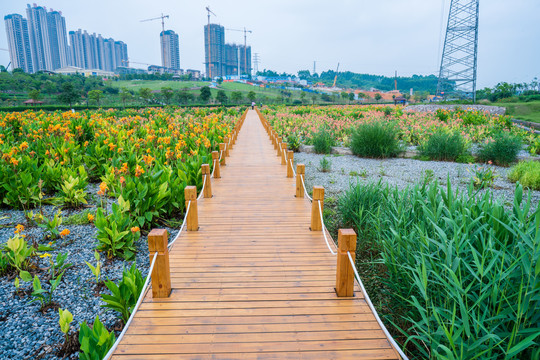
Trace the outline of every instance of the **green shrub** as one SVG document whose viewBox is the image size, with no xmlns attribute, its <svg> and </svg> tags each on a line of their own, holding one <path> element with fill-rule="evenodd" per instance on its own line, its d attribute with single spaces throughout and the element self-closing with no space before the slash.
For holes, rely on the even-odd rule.
<svg viewBox="0 0 540 360">
<path fill-rule="evenodd" d="M 371 252 L 376 251 L 381 255 L 378 261 L 386 268 L 384 296 L 389 296 L 393 324 L 401 323 L 401 330 L 407 337 L 408 349 L 414 349 L 415 358 L 446 359 L 532 359 L 536 351 L 540 317 L 540 227 L 540 208 L 531 214 L 531 197 L 522 202 L 523 189 L 519 184 L 516 188 L 513 210 L 508 212 L 503 205 L 495 202 L 489 192 L 480 197 L 470 188 L 467 194 L 454 193 L 449 184 L 446 189 L 433 182 L 401 190 L 375 184 L 354 186 L 340 199 L 338 208 L 345 226 L 353 226 L 361 240 L 372 244 Z"/>
<path fill-rule="evenodd" d="M 363 157 L 379 158 L 396 157 L 402 150 L 394 128 L 390 124 L 375 123 L 361 124 L 352 135 L 350 148 L 355 155 Z"/>
<path fill-rule="evenodd" d="M 458 133 L 453 133 L 437 132 L 429 137 L 429 138 L 424 144 L 419 147 L 420 154 L 427 157 L 432 160 L 445 161 L 455 161 L 466 152 L 466 142 L 462 135 Z"/>
<path fill-rule="evenodd" d="M 516 161 L 517 157 L 522 145 L 519 137 L 505 133 L 502 133 L 494 137 L 493 141 L 484 144 L 480 150 L 478 155 L 479 161 L 487 162 L 491 161 L 496 164 L 502 166 L 507 166 L 511 163 Z"/>
<path fill-rule="evenodd" d="M 314 147 L 315 152 L 318 154 L 329 154 L 331 151 L 334 144 L 334 140 L 332 135 L 329 131 L 325 129 L 321 129 L 320 131 L 314 134 L 312 140 Z"/>
<path fill-rule="evenodd" d="M 510 181 L 515 182 L 519 181 L 522 186 L 535 190 L 540 190 L 540 162 L 536 161 L 527 161 L 525 162 L 520 162 L 509 171 L 508 177 Z"/>
<path fill-rule="evenodd" d="M 106 304 L 101 306 L 117 311 L 121 314 L 121 318 L 125 324 L 128 320 L 137 302 L 139 296 L 143 289 L 144 281 L 140 272 L 134 263 L 128 270 L 124 269 L 122 277 L 118 285 L 108 279 L 105 284 L 111 292 L 111 295 L 105 294 L 101 295 L 102 299 Z"/>
<path fill-rule="evenodd" d="M 80 346 L 79 359 L 84 360 L 98 360 L 103 359 L 109 350 L 114 344 L 116 339 L 115 336 L 114 331 L 109 332 L 100 321 L 97 315 L 91 330 L 85 321 L 81 324 L 79 332 L 79 340 Z"/>
<path fill-rule="evenodd" d="M 299 150 L 300 144 L 300 140 L 297 134 L 293 133 L 287 136 L 287 141 L 288 149 L 293 151 L 294 152 L 298 152 Z"/>
<path fill-rule="evenodd" d="M 321 172 L 325 172 L 323 173 L 330 172 L 331 170 L 332 163 L 325 155 L 320 161 L 319 165 L 320 165 L 319 169 L 317 169 Z"/>
</svg>

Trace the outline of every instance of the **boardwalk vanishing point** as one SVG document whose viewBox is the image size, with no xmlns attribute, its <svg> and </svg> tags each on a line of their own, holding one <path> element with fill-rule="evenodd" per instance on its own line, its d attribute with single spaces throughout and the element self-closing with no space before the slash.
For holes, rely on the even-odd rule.
<svg viewBox="0 0 540 360">
<path fill-rule="evenodd" d="M 225 165 L 220 167 L 221 178 L 212 179 L 210 198 L 202 198 L 187 212 L 198 214 L 198 229 L 188 228 L 181 234 L 168 254 L 171 290 L 165 289 L 164 297 L 155 297 L 157 281 L 167 281 L 168 274 L 161 274 L 166 260 L 158 259 L 152 274 L 153 289 L 147 292 L 126 331 L 114 351 L 112 359 L 364 359 L 401 359 L 370 308 L 357 282 L 351 280 L 355 295 L 338 297 L 335 288 L 341 277 L 351 279 L 350 263 L 337 273 L 337 258 L 329 251 L 322 232 L 310 230 L 313 206 L 308 199 L 295 196 L 297 180 L 286 176 L 287 169 L 269 138 L 264 120 L 252 109 L 245 116 L 236 140 Z M 163 237 L 167 244 L 166 232 L 153 231 L 149 243 Z M 329 245 L 342 256 L 334 245 L 331 240 Z"/>
</svg>

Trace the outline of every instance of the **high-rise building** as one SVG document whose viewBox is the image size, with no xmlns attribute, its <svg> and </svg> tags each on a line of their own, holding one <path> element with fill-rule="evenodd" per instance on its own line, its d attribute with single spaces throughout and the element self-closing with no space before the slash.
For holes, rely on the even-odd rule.
<svg viewBox="0 0 540 360">
<path fill-rule="evenodd" d="M 51 11 L 47 13 L 47 18 L 49 38 L 53 67 L 53 69 L 63 68 L 69 65 L 69 52 L 65 19 L 59 11 Z"/>
<path fill-rule="evenodd" d="M 167 30 L 160 33 L 161 52 L 162 60 L 162 67 L 171 69 L 178 70 L 180 69 L 179 39 L 179 36 L 173 30 Z"/>
<path fill-rule="evenodd" d="M 54 71 L 49 32 L 49 28 L 47 18 L 47 12 L 45 8 L 40 6 L 33 6 L 27 5 L 26 13 L 27 12 L 29 35 L 34 71 L 47 70 Z"/>
<path fill-rule="evenodd" d="M 27 20 L 18 14 L 12 14 L 4 17 L 6 28 L 6 32 L 8 40 L 8 48 L 10 55 L 11 64 L 13 69 L 19 68 L 26 72 L 31 73 L 33 72 L 32 56 L 31 54 Z"/>
<path fill-rule="evenodd" d="M 223 26 L 215 24 L 204 25 L 205 45 L 205 54 L 206 72 L 207 76 L 213 78 L 218 77 L 251 74 L 251 47 L 247 46 L 225 43 L 225 30 Z"/>
<path fill-rule="evenodd" d="M 215 24 L 204 25 L 205 52 L 206 73 L 208 77 L 219 77 L 223 76 L 224 47 L 225 43 L 225 30 L 223 26 Z"/>
<path fill-rule="evenodd" d="M 121 41 L 116 41 L 112 38 L 106 39 L 99 35 L 89 33 L 80 29 L 77 31 L 70 31 L 69 35 L 71 46 L 71 54 L 73 61 L 73 65 L 85 69 L 99 69 L 109 71 L 113 71 L 120 67 L 129 67 L 127 45 Z"/>
<path fill-rule="evenodd" d="M 115 41 L 114 45 L 115 53 L 115 57 L 116 67 L 129 67 L 129 62 L 127 46 L 123 41 Z"/>
</svg>

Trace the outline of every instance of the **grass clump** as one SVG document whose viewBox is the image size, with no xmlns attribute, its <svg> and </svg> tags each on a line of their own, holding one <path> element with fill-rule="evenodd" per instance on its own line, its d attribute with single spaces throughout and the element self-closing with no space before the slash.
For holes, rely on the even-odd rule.
<svg viewBox="0 0 540 360">
<path fill-rule="evenodd" d="M 515 182 L 519 181 L 521 185 L 527 188 L 535 190 L 540 190 L 540 162 L 534 161 L 524 161 L 526 162 L 521 162 L 514 166 L 510 171 L 508 177 L 510 181 Z"/>
<path fill-rule="evenodd" d="M 329 131 L 325 129 L 321 129 L 320 131 L 314 134 L 312 140 L 314 147 L 315 153 L 320 154 L 329 154 L 331 151 L 334 144 L 334 140 L 332 135 Z"/>
<path fill-rule="evenodd" d="M 376 158 L 385 158 L 397 156 L 402 150 L 396 135 L 396 132 L 392 125 L 375 122 L 360 125 L 352 135 L 350 148 L 355 155 L 363 157 Z"/>
<path fill-rule="evenodd" d="M 517 157 L 522 145 L 520 137 L 505 133 L 501 133 L 493 138 L 493 140 L 488 142 L 483 145 L 479 152 L 478 157 L 480 161 L 487 162 L 491 161 L 497 165 L 506 166 L 516 161 Z"/>
<path fill-rule="evenodd" d="M 456 161 L 461 156 L 466 153 L 467 148 L 465 140 L 461 134 L 457 133 L 437 132 L 430 136 L 429 138 L 419 149 L 421 156 L 427 157 L 431 160 L 446 161 Z"/>
<path fill-rule="evenodd" d="M 407 348 L 415 358 L 446 359 L 532 359 L 539 355 L 537 347 L 540 300 L 540 227 L 540 209 L 533 211 L 531 197 L 523 202 L 523 187 L 517 184 L 513 208 L 510 212 L 501 204 L 495 201 L 489 192 L 481 196 L 471 187 L 467 193 L 455 193 L 451 186 L 441 187 L 436 182 L 424 183 L 404 190 L 373 184 L 352 186 L 338 201 L 338 211 L 342 219 L 340 226 L 353 226 L 361 240 L 357 259 L 371 258 L 384 266 L 376 279 L 384 284 L 380 298 L 390 297 L 390 302 L 386 308 L 390 322 L 400 328 L 400 332 L 406 336 Z M 367 246 L 368 255 L 360 253 Z"/>
</svg>

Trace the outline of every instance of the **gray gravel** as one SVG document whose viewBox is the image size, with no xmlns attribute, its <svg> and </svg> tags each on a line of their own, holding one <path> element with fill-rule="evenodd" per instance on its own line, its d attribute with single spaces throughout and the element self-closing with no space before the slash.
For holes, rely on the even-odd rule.
<svg viewBox="0 0 540 360">
<path fill-rule="evenodd" d="M 13 280 L 3 275 L 0 279 L 0 326 L 2 333 L 0 340 L 0 359 L 7 359 L 57 359 L 55 352 L 57 346 L 64 342 L 58 323 L 58 311 L 50 309 L 43 315 L 39 310 L 40 306 L 39 302 L 30 304 L 31 296 L 16 296 Z M 58 240 L 54 245 L 55 250 L 49 252 L 54 258 L 58 252 L 69 253 L 67 262 L 74 265 L 64 273 L 61 284 L 53 294 L 53 301 L 57 302 L 62 309 L 68 309 L 73 315 L 72 332 L 77 331 L 81 322 L 92 323 L 97 314 L 108 329 L 114 328 L 118 318 L 117 313 L 100 307 L 103 303 L 95 290 L 95 280 L 85 261 L 95 265 L 94 252 L 97 242 L 95 225 L 80 225 L 60 226 L 60 230 L 67 228 L 71 233 L 63 239 Z M 25 225 L 24 233 L 29 242 L 35 240 L 42 244 L 46 244 L 45 235 L 42 229 L 37 227 L 28 227 L 22 211 L 0 209 L 0 218 L 7 217 L 0 224 L 0 247 L 13 235 L 15 225 L 19 223 Z M 128 267 L 131 263 L 116 259 L 107 262 L 102 254 L 103 263 L 101 278 L 104 280 L 108 278 L 116 282 L 121 276 L 123 266 Z M 147 236 L 142 236 L 137 243 L 136 263 L 143 276 L 147 276 L 149 264 L 147 240 Z M 39 268 L 49 267 L 48 258 L 39 259 Z M 56 209 L 52 207 L 44 207 L 44 212 L 48 214 L 54 213 Z M 32 289 L 31 283 L 22 283 L 21 290 Z M 178 229 L 168 229 L 172 240 L 176 235 Z M 44 286 L 44 272 L 39 277 Z M 109 198 L 108 207 L 115 200 Z M 68 211 L 63 211 L 64 218 L 68 216 Z M 77 359 L 79 354 L 75 354 L 70 358 Z M 105 287 L 101 292 L 109 292 Z"/>
<path fill-rule="evenodd" d="M 454 110 L 456 108 L 460 108 L 466 110 L 482 111 L 486 111 L 492 114 L 503 115 L 507 112 L 505 107 L 492 106 L 484 105 L 469 105 L 465 104 L 457 105 L 435 104 L 426 104 L 424 105 L 410 105 L 404 108 L 404 111 L 421 112 L 434 112 L 440 109 L 450 110 Z"/>
<path fill-rule="evenodd" d="M 399 158 L 382 160 L 361 158 L 350 155 L 326 155 L 331 164 L 331 171 L 326 173 L 320 171 L 320 161 L 325 155 L 302 153 L 295 153 L 294 159 L 296 163 L 302 163 L 306 165 L 306 186 L 309 190 L 315 185 L 325 187 L 325 195 L 337 198 L 352 184 L 374 182 L 381 180 L 383 184 L 388 184 L 402 189 L 422 181 L 426 173 L 433 172 L 433 178 L 438 180 L 439 184 L 446 185 L 448 178 L 453 187 L 466 190 L 474 173 L 475 166 L 479 167 L 488 166 L 479 164 L 473 165 L 448 162 L 424 161 Z M 492 166 L 494 173 L 499 176 L 495 180 L 493 188 L 481 191 L 492 191 L 495 198 L 508 205 L 513 204 L 515 185 L 507 180 L 508 168 Z M 531 191 L 533 207 L 537 209 L 540 199 L 540 191 Z"/>
</svg>

